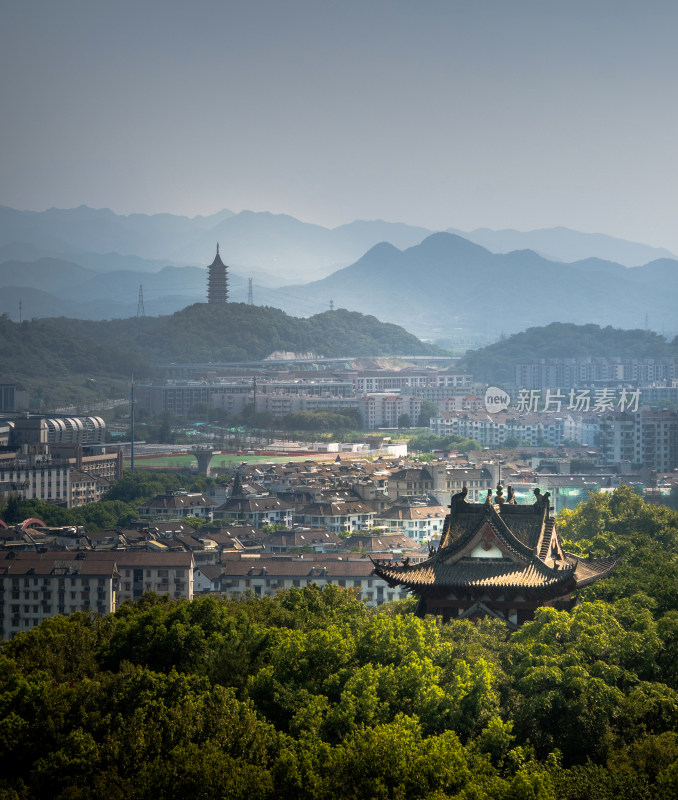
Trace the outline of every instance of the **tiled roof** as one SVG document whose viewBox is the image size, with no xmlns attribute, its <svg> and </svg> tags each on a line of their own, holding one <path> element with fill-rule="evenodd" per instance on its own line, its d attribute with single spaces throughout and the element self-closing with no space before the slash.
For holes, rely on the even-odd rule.
<svg viewBox="0 0 678 800">
<path fill-rule="evenodd" d="M 195 568 L 195 572 L 200 571 L 208 580 L 213 581 L 219 578 L 223 573 L 223 567 L 220 565 L 201 565 Z"/>
<path fill-rule="evenodd" d="M 437 505 L 429 506 L 402 504 L 396 504 L 377 514 L 377 519 L 394 520 L 424 520 L 430 518 L 438 518 L 445 517 L 448 511 L 447 507 Z"/>
<path fill-rule="evenodd" d="M 571 591 L 610 574 L 617 564 L 616 559 L 584 560 L 568 555 L 555 561 L 549 557 L 555 526 L 548 504 L 539 500 L 533 505 L 502 504 L 497 505 L 462 502 L 452 502 L 439 548 L 425 561 L 418 564 L 376 564 L 376 572 L 392 585 L 400 584 L 415 590 L 425 587 L 453 587 L 461 589 L 500 587 L 512 589 L 547 589 L 562 587 L 563 591 Z M 475 551 L 482 544 L 487 553 L 493 547 L 497 552 L 496 557 L 480 557 Z"/>
<path fill-rule="evenodd" d="M 432 481 L 433 477 L 427 468 L 407 468 L 405 469 L 400 469 L 392 473 L 391 474 L 391 479 L 399 481 Z"/>
<path fill-rule="evenodd" d="M 233 498 L 227 501 L 217 509 L 219 512 L 236 511 L 240 513 L 256 513 L 270 511 L 281 511 L 294 509 L 292 505 L 283 501 L 276 497 L 261 497 L 257 498 Z"/>
<path fill-rule="evenodd" d="M 387 552 L 394 549 L 403 550 L 413 550 L 417 549 L 419 545 L 412 539 L 401 534 L 388 534 L 370 535 L 352 534 L 346 541 L 347 546 L 351 548 L 359 547 L 361 549 L 370 552 Z"/>
<path fill-rule="evenodd" d="M 42 576 L 62 574 L 70 576 L 78 575 L 83 576 L 112 576 L 117 574 L 115 570 L 115 562 L 99 558 L 99 553 L 94 553 L 86 559 L 76 558 L 76 553 L 60 552 L 43 553 L 27 552 L 12 553 L 13 557 L 0 560 L 0 575 L 27 575 Z"/>
<path fill-rule="evenodd" d="M 376 571 L 389 581 L 414 588 L 424 585 L 437 585 L 462 588 L 486 587 L 531 588 L 554 586 L 565 582 L 573 577 L 575 567 L 571 565 L 561 570 L 551 570 L 537 561 L 522 565 L 505 559 L 465 559 L 449 564 L 435 556 L 421 564 L 383 568 L 379 567 Z"/>
<path fill-rule="evenodd" d="M 160 509 L 192 508 L 193 507 L 213 507 L 218 504 L 201 494 L 173 494 L 169 495 L 158 495 L 142 506 L 145 508 Z"/>
<path fill-rule="evenodd" d="M 577 558 L 576 562 L 575 578 L 577 582 L 577 588 L 581 588 L 601 578 L 607 577 L 614 570 L 618 563 L 618 559 L 614 558 L 606 558 L 586 560 Z M 571 556 L 568 558 L 575 558 Z"/>
<path fill-rule="evenodd" d="M 371 561 L 345 561 L 333 560 L 313 561 L 305 559 L 289 560 L 274 558 L 261 558 L 254 560 L 229 560 L 222 563 L 223 577 L 256 577 L 279 578 L 284 577 L 315 578 L 327 580 L 342 578 L 353 578 L 368 577 L 374 573 L 374 566 Z"/>
<path fill-rule="evenodd" d="M 343 543 L 343 539 L 335 534 L 322 529 L 305 529 L 269 534 L 264 540 L 264 544 L 267 548 L 272 546 L 277 547 L 283 546 L 288 547 L 299 547 L 322 544 L 334 544 Z"/>
<path fill-rule="evenodd" d="M 351 501 L 335 501 L 310 503 L 297 511 L 297 513 L 309 516 L 341 516 L 359 514 L 375 514 L 374 508 L 366 502 L 353 500 Z"/>
</svg>

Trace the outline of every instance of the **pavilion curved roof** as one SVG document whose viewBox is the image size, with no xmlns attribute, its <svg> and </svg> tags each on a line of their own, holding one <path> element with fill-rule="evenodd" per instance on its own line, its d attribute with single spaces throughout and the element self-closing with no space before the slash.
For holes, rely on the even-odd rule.
<svg viewBox="0 0 678 800">
<path fill-rule="evenodd" d="M 385 562 L 375 562 L 375 572 L 392 586 L 401 585 L 415 592 L 430 588 L 447 588 L 461 590 L 479 590 L 493 588 L 543 590 L 548 595 L 572 591 L 609 575 L 618 563 L 617 559 L 583 559 L 564 552 L 559 544 L 548 502 L 539 499 L 534 505 L 468 503 L 464 501 L 452 501 L 445 524 L 440 547 L 426 560 L 417 564 Z M 555 553 L 550 556 L 555 532 Z M 476 549 L 484 543 L 486 554 Z"/>
</svg>

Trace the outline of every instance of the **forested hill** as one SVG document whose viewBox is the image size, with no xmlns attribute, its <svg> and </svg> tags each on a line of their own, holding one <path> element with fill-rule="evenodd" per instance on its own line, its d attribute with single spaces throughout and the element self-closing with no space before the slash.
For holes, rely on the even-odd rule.
<svg viewBox="0 0 678 800">
<path fill-rule="evenodd" d="M 52 318 L 13 323 L 6 315 L 0 316 L 0 373 L 16 380 L 79 375 L 148 376 L 154 363 L 172 361 L 236 361 L 262 359 L 274 351 L 311 352 L 325 356 L 368 356 L 445 354 L 441 349 L 424 343 L 397 325 L 380 323 L 376 318 L 340 309 L 319 314 L 306 319 L 295 318 L 277 309 L 236 303 L 222 305 L 194 304 L 170 316 L 98 321 Z"/>
<path fill-rule="evenodd" d="M 568 323 L 553 323 L 546 326 L 530 328 L 523 332 L 515 334 L 484 348 L 468 352 L 463 360 L 463 368 L 472 373 L 477 380 L 500 383 L 514 381 L 514 364 L 541 359 L 554 359 L 598 357 L 615 358 L 662 358 L 678 356 L 678 341 L 669 342 L 657 333 L 645 330 L 624 330 L 609 326 L 602 328 L 596 324 L 579 325 Z"/>
</svg>

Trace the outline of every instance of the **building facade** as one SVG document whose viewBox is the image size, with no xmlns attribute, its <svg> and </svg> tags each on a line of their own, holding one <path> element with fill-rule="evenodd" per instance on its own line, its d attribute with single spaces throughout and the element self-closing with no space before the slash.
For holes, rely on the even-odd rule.
<svg viewBox="0 0 678 800">
<path fill-rule="evenodd" d="M 76 553 L 37 552 L 7 553 L 0 551 L 0 637 L 8 640 L 20 632 L 29 630 L 49 618 L 58 614 L 68 615 L 77 611 L 93 612 L 103 615 L 115 610 L 117 602 L 118 572 L 114 561 L 80 557 Z"/>
</svg>

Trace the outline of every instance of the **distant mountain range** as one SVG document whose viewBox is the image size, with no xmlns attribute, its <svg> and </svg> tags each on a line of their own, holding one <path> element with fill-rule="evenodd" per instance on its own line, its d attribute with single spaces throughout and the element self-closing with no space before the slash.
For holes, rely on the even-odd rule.
<svg viewBox="0 0 678 800">
<path fill-rule="evenodd" d="M 398 322 L 418 336 L 433 339 L 448 337 L 461 330 L 485 331 L 494 338 L 556 321 L 584 324 L 590 322 L 624 328 L 644 328 L 646 321 L 654 330 L 674 334 L 678 326 L 675 310 L 678 300 L 678 260 L 660 259 L 641 267 L 632 268 L 593 258 L 569 264 L 550 261 L 532 251 L 516 251 L 506 254 L 496 254 L 463 238 L 447 233 L 438 233 L 429 237 L 420 244 L 402 251 L 388 244 L 378 244 L 355 263 L 320 281 L 279 290 L 277 305 L 285 309 L 296 307 L 303 314 L 317 313 L 331 298 L 335 306 L 374 315 L 384 321 Z"/>
<path fill-rule="evenodd" d="M 9 260 L 32 261 L 45 256 L 62 257 L 86 267 L 100 270 L 125 269 L 156 271 L 163 266 L 206 266 L 211 262 L 217 240 L 226 260 L 235 270 L 262 283 L 274 286 L 319 279 L 354 262 L 377 243 L 387 242 L 400 249 L 412 247 L 436 231 L 425 228 L 381 221 L 357 221 L 331 229 L 303 222 L 287 215 L 246 211 L 236 214 L 226 209 L 210 216 L 189 217 L 168 214 L 146 215 L 141 214 L 119 215 L 107 209 L 93 209 L 83 206 L 72 209 L 51 209 L 41 212 L 21 211 L 0 205 L 0 263 Z M 531 249 L 552 260 L 572 261 L 595 257 L 630 266 L 642 265 L 658 258 L 676 257 L 668 251 L 599 234 L 580 233 L 563 227 L 527 232 L 481 229 L 467 233 L 454 229 L 448 230 L 495 252 Z"/>
<path fill-rule="evenodd" d="M 56 256 L 95 269 L 134 269 L 142 271 L 157 271 L 160 266 L 207 265 L 211 263 L 218 241 L 225 259 L 234 271 L 253 278 L 262 284 L 273 286 L 324 277 L 339 268 L 353 262 L 377 243 L 386 240 L 403 249 L 420 242 L 432 232 L 426 229 L 393 223 L 358 221 L 332 229 L 302 222 L 290 216 L 246 211 L 236 214 L 226 209 L 212 216 L 191 218 L 169 215 L 117 215 L 107 209 L 97 210 L 84 207 L 66 210 L 52 209 L 42 212 L 18 211 L 0 205 L 0 262 L 7 260 L 31 261 L 42 256 Z"/>
<path fill-rule="evenodd" d="M 628 241 L 597 233 L 583 233 L 563 227 L 552 228 L 523 232 L 510 229 L 498 230 L 482 228 L 469 232 L 452 229 L 446 230 L 484 247 L 494 253 L 507 253 L 518 250 L 532 250 L 552 261 L 574 262 L 590 258 L 596 258 L 613 262 L 629 267 L 639 266 L 658 259 L 667 258 L 675 259 L 676 255 L 663 248 L 654 248 L 644 244 Z"/>
<path fill-rule="evenodd" d="M 650 328 L 676 333 L 675 309 L 678 298 L 678 262 L 666 251 L 598 234 L 585 234 L 563 228 L 528 232 L 477 230 L 470 233 L 433 233 L 423 228 L 383 222 L 355 222 L 332 230 L 284 216 L 265 213 L 223 211 L 208 217 L 121 215 L 82 206 L 76 209 L 23 212 L 0 206 L 0 312 L 18 320 L 20 302 L 22 317 L 66 316 L 84 319 L 125 318 L 137 314 L 139 288 L 142 284 L 145 315 L 166 315 L 206 298 L 206 270 L 219 240 L 223 257 L 229 264 L 230 298 L 238 303 L 247 301 L 248 277 L 254 280 L 254 305 L 278 307 L 295 316 L 309 316 L 334 307 L 373 315 L 384 321 L 396 322 L 426 339 L 453 339 L 457 331 L 485 332 L 488 339 L 554 321 L 609 324 L 619 327 L 644 327 L 646 315 Z"/>
</svg>

